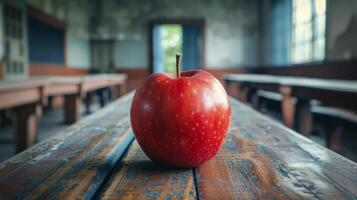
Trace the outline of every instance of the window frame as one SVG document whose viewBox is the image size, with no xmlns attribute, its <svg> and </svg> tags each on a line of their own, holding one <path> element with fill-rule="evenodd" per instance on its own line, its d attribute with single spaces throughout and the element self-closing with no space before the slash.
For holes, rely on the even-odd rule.
<svg viewBox="0 0 357 200">
<path fill-rule="evenodd" d="M 300 0 L 292 0 L 291 7 L 291 26 L 292 32 L 291 30 L 290 53 L 290 60 L 292 64 L 299 64 L 319 62 L 324 62 L 326 59 L 326 39 L 327 33 L 326 29 L 327 21 L 327 1 L 325 0 L 324 12 L 322 13 L 317 12 L 317 0 L 308 0 L 310 5 L 311 12 L 311 16 L 309 20 L 298 23 L 296 23 L 295 15 L 296 9 L 296 2 Z M 304 40 L 297 41 L 295 38 L 296 32 L 296 27 L 300 25 L 300 26 L 310 24 L 311 38 Z M 301 58 L 297 58 L 296 49 L 301 48 L 306 48 L 306 44 L 308 47 L 309 45 L 311 57 L 303 55 Z M 324 29 L 322 34 L 318 34 L 317 28 L 320 16 L 324 17 Z M 318 51 L 316 51 L 318 43 L 322 38 L 323 40 L 323 54 L 320 58 Z M 306 54 L 306 50 L 302 50 L 302 54 Z"/>
</svg>

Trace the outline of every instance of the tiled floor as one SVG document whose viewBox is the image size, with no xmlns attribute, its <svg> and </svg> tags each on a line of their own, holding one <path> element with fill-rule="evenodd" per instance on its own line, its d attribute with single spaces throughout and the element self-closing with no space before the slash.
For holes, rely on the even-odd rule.
<svg viewBox="0 0 357 200">
<path fill-rule="evenodd" d="M 44 115 L 39 122 L 39 131 L 38 140 L 41 141 L 46 139 L 54 135 L 69 126 L 64 123 L 64 116 L 63 109 L 57 109 L 55 110 L 48 110 L 44 111 Z M 13 126 L 10 124 L 0 128 L 0 163 L 15 155 L 15 135 Z M 91 111 L 94 112 L 100 109 L 99 105 L 98 103 L 94 103 L 91 108 Z M 81 118 L 86 116 L 84 105 L 81 110 Z"/>
</svg>

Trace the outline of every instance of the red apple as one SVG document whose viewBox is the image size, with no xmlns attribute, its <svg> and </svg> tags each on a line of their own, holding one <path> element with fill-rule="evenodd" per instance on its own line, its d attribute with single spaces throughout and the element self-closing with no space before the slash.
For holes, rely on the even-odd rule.
<svg viewBox="0 0 357 200">
<path fill-rule="evenodd" d="M 224 140 L 228 130 L 231 114 L 231 110 L 226 92 L 218 80 L 208 72 L 200 70 L 193 70 L 195 71 L 178 72 L 178 77 L 171 77 L 164 73 L 157 73 L 149 76 L 141 87 L 136 90 L 131 107 L 131 123 L 133 131 L 139 144 L 145 153 L 152 160 L 164 164 L 179 167 L 192 167 L 197 166 L 215 156 Z"/>
</svg>

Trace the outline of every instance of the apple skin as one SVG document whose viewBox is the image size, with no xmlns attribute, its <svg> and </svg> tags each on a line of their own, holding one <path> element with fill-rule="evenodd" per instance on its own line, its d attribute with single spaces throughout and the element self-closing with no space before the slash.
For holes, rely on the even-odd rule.
<svg viewBox="0 0 357 200">
<path fill-rule="evenodd" d="M 132 129 L 137 140 L 142 149 L 151 160 L 167 165 L 178 167 L 194 167 L 199 165 L 215 156 L 223 142 L 229 127 L 231 115 L 231 109 L 226 92 L 221 84 L 214 76 L 207 72 L 202 70 L 195 70 L 191 71 L 182 72 L 180 78 L 171 77 L 163 73 L 157 73 L 149 76 L 145 81 L 141 88 L 136 90 L 132 103 L 130 112 Z"/>
</svg>

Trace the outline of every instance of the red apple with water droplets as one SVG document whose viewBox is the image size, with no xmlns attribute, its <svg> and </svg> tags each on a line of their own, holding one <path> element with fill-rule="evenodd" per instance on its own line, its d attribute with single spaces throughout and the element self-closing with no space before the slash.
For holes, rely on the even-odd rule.
<svg viewBox="0 0 357 200">
<path fill-rule="evenodd" d="M 177 56 L 177 77 L 172 77 L 164 73 L 157 73 L 149 76 L 141 87 L 136 90 L 132 103 L 130 112 L 132 129 L 139 144 L 145 153 L 151 160 L 164 164 L 177 167 L 193 167 L 199 165 L 215 156 L 223 142 L 228 130 L 231 116 L 231 110 L 226 92 L 218 80 L 208 72 L 201 70 L 186 71 L 181 73 L 179 69 L 180 56 Z"/>
</svg>

